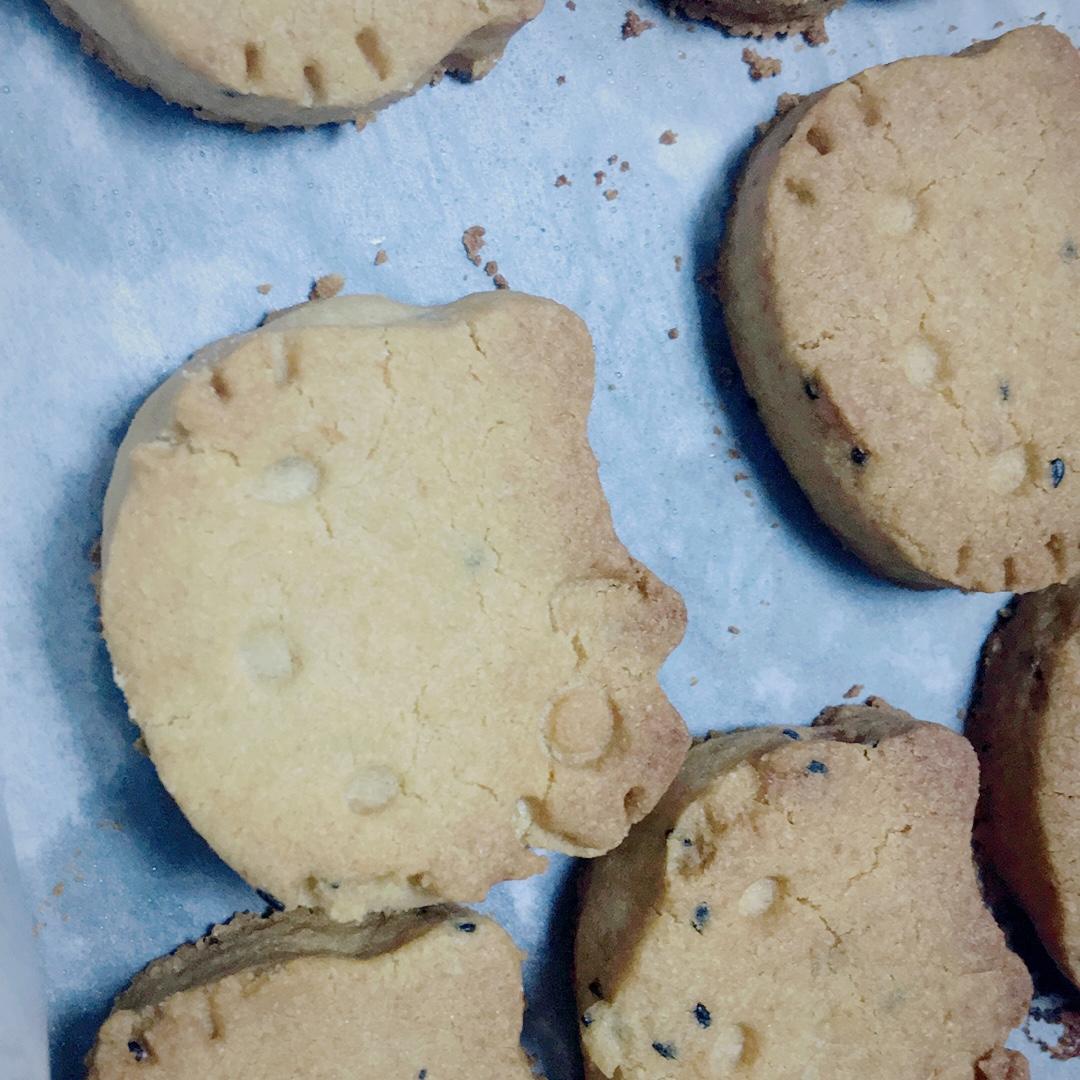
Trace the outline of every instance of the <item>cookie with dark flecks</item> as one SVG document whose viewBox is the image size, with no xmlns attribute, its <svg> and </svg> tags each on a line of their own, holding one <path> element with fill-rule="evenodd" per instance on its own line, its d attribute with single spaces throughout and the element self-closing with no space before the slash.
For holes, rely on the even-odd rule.
<svg viewBox="0 0 1080 1080">
<path fill-rule="evenodd" d="M 923 1080 L 931 1076 L 1015 1080 L 1027 1075 L 1024 1058 L 1004 1049 L 1004 1040 L 1026 1013 L 1032 982 L 983 903 L 971 857 L 971 826 L 978 786 L 976 755 L 963 737 L 872 700 L 827 710 L 808 728 L 759 728 L 714 736 L 692 748 L 670 792 L 618 849 L 589 866 L 577 936 L 575 964 L 582 1040 L 590 1078 L 797 1080 Z"/>
<path fill-rule="evenodd" d="M 710 20 L 735 36 L 772 37 L 777 35 L 803 32 L 813 44 L 828 40 L 824 30 L 824 17 L 844 4 L 845 0 L 668 0 L 670 7 L 692 18 Z"/>
<path fill-rule="evenodd" d="M 1075 856 L 1080 847 L 1080 762 L 1075 751 L 1080 740 L 1080 581 L 1021 597 L 1014 612 L 990 637 L 984 650 L 983 667 L 967 730 L 982 764 L 982 793 L 976 831 L 979 848 L 1026 909 L 1048 951 L 1071 980 L 1080 986 L 1080 869 Z"/>
<path fill-rule="evenodd" d="M 585 429 L 593 391 L 594 359 L 588 332 L 576 315 L 552 301 L 505 291 L 424 309 L 377 297 L 335 297 L 276 314 L 257 331 L 211 345 L 167 380 L 140 408 L 118 453 L 103 512 L 101 620 L 117 678 L 162 780 L 197 829 L 232 867 L 285 905 L 321 908 L 342 919 L 441 901 L 478 902 L 493 884 L 543 869 L 536 847 L 593 857 L 615 846 L 666 790 L 690 745 L 686 728 L 658 685 L 657 670 L 684 633 L 685 613 L 680 597 L 630 556 L 615 534 Z"/>
<path fill-rule="evenodd" d="M 88 1058 L 88 1080 L 352 1080 L 438 1080 L 528 1080 L 533 1075 L 519 1043 L 523 1008 L 519 953 L 509 937 L 493 922 L 453 908 L 433 908 L 397 916 L 375 916 L 361 923 L 338 923 L 303 908 L 267 917 L 240 915 L 198 941 L 150 964 L 118 998 Z"/>
<path fill-rule="evenodd" d="M 1068 580 L 1080 571 L 1080 424 L 1080 380 L 1074 314 L 1080 290 L 1080 261 L 1075 256 L 1080 220 L 1080 144 L 1075 135 L 1080 106 L 1080 55 L 1068 37 L 1050 27 L 1029 27 L 974 46 L 953 57 L 917 57 L 870 69 L 803 99 L 770 127 L 752 154 L 737 193 L 720 266 L 721 291 L 733 347 L 745 380 L 774 442 L 821 517 L 872 569 L 911 586 L 1028 592 Z"/>
<path fill-rule="evenodd" d="M 448 71 L 479 79 L 496 64 L 513 33 L 540 12 L 544 0 L 379 0 L 327 0 L 300 7 L 288 0 L 186 0 L 179 5 L 171 0 L 47 0 L 57 17 L 80 32 L 86 50 L 105 61 L 117 74 L 138 86 L 150 86 L 164 98 L 193 108 L 201 118 L 257 126 L 303 126 L 369 119 L 377 110 L 420 89 Z"/>
</svg>

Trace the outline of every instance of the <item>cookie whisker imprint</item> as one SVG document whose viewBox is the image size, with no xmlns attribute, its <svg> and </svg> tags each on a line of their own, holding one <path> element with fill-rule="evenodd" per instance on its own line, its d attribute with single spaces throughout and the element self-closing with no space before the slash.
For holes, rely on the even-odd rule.
<svg viewBox="0 0 1080 1080">
<path fill-rule="evenodd" d="M 923 723 L 873 697 L 865 704 L 827 709 L 809 728 L 751 728 L 697 742 L 669 792 L 617 849 L 587 867 L 575 960 L 582 1043 L 590 1080 L 620 1077 L 788 1080 L 809 1076 L 843 1080 L 924 1080 L 931 1075 L 1016 1080 L 1028 1074 L 1023 1056 L 1004 1049 L 1004 1040 L 1026 1014 L 1032 983 L 982 901 L 971 853 L 971 830 L 978 785 L 976 757 L 966 739 L 938 725 Z"/>
<path fill-rule="evenodd" d="M 523 1007 L 519 951 L 497 924 L 459 908 L 435 907 L 396 916 L 377 915 L 361 923 L 338 923 L 304 908 L 263 917 L 243 913 L 170 955 L 152 962 L 117 999 L 88 1058 L 88 1080 L 265 1080 L 269 1077 L 317 1076 L 326 1080 L 376 1080 L 474 1076 L 526 1080 L 534 1075 L 519 1044 Z"/>
<path fill-rule="evenodd" d="M 117 676 L 162 781 L 202 836 L 247 880 L 285 904 L 321 908 L 340 919 L 445 900 L 479 902 L 495 882 L 531 875 L 546 865 L 534 846 L 587 857 L 609 851 L 655 804 L 681 765 L 690 737 L 657 683 L 657 670 L 682 637 L 686 616 L 680 597 L 630 556 L 615 535 L 586 433 L 595 367 L 589 335 L 578 317 L 553 302 L 505 291 L 431 308 L 410 307 L 377 296 L 321 299 L 271 316 L 259 330 L 211 345 L 156 390 L 139 410 L 119 451 L 104 510 L 101 599 L 103 628 Z"/>
<path fill-rule="evenodd" d="M 387 0 L 377 5 L 357 5 L 347 0 L 331 0 L 299 10 L 289 0 L 187 1 L 181 13 L 173 0 L 46 0 L 57 17 L 80 33 L 85 51 L 105 62 L 118 76 L 138 86 L 150 86 L 166 100 L 189 107 L 202 119 L 260 127 L 301 127 L 356 121 L 360 127 L 381 109 L 452 72 L 475 80 L 494 68 L 513 34 L 542 11 L 543 0 L 504 0 L 478 4 L 470 0 Z"/>
<path fill-rule="evenodd" d="M 1080 218 L 1080 188 L 1072 180 L 1080 167 L 1074 120 L 1080 107 L 1080 54 L 1066 36 L 1048 27 L 1030 27 L 978 44 L 952 57 L 917 57 L 870 69 L 789 105 L 754 148 L 736 194 L 719 267 L 721 297 L 736 359 L 770 436 L 822 519 L 871 569 L 911 587 L 1030 592 L 1080 574 L 1080 486 L 1069 484 L 1069 464 L 1080 454 L 1080 371 L 1075 358 L 1075 300 L 1080 264 L 1066 227 Z"/>
</svg>

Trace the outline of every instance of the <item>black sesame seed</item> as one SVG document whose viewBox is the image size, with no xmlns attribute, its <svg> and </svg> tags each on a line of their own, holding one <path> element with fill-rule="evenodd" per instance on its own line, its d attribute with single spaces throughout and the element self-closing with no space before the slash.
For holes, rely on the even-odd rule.
<svg viewBox="0 0 1080 1080">
<path fill-rule="evenodd" d="M 1010 384 L 1006 381 L 1003 380 L 999 382 L 999 387 L 998 387 L 1000 396 L 1003 401 L 1008 401 L 1010 397 Z"/>
<path fill-rule="evenodd" d="M 698 1024 L 703 1028 L 708 1028 L 711 1023 L 711 1014 L 707 1007 L 701 1003 L 696 1003 L 693 1014 Z"/>
<path fill-rule="evenodd" d="M 681 840 L 682 846 L 688 848 L 694 846 L 694 842 L 693 838 L 689 837 L 683 837 Z"/>
<path fill-rule="evenodd" d="M 700 934 L 710 919 L 710 910 L 707 903 L 700 903 L 695 909 L 693 918 L 691 924 L 696 931 Z"/>
<path fill-rule="evenodd" d="M 677 1058 L 677 1053 L 673 1044 L 654 1041 L 651 1046 L 661 1057 L 669 1060 L 673 1060 Z"/>
<path fill-rule="evenodd" d="M 850 458 L 853 463 L 858 466 L 864 465 L 871 455 L 870 452 L 857 446 L 853 446 L 850 452 Z"/>
<path fill-rule="evenodd" d="M 1062 246 L 1060 251 L 1061 257 L 1065 262 L 1073 262 L 1080 258 L 1080 251 L 1076 242 L 1071 239 L 1066 239 Z"/>
<path fill-rule="evenodd" d="M 807 772 L 817 774 L 824 774 L 828 772 L 828 768 L 823 762 L 816 760 L 812 760 L 807 766 Z"/>
<path fill-rule="evenodd" d="M 801 737 L 798 732 L 791 729 L 786 728 L 782 730 L 782 734 L 786 737 L 792 740 L 799 741 Z"/>
<path fill-rule="evenodd" d="M 1060 485 L 1065 476 L 1066 469 L 1065 462 L 1059 458 L 1054 458 L 1050 463 L 1052 485 L 1055 489 Z"/>
<path fill-rule="evenodd" d="M 428 1071 L 426 1068 L 422 1068 L 417 1075 L 417 1080 L 427 1080 Z"/>
<path fill-rule="evenodd" d="M 457 929 L 462 932 L 471 934 L 476 931 L 477 927 L 474 922 L 462 922 L 457 924 Z"/>
<path fill-rule="evenodd" d="M 588 987 L 589 991 L 596 997 L 602 999 L 604 995 L 599 980 L 593 980 Z"/>
<path fill-rule="evenodd" d="M 804 392 L 809 399 L 816 400 L 820 397 L 820 389 L 816 381 L 812 379 L 806 379 L 803 385 Z"/>
<path fill-rule="evenodd" d="M 137 1062 L 141 1062 L 145 1060 L 148 1055 L 144 1046 L 138 1041 L 132 1040 L 127 1043 L 127 1049 L 133 1056 Z"/>
<path fill-rule="evenodd" d="M 592 1016 L 588 1012 L 584 1012 L 581 1017 L 581 1023 L 583 1027 L 588 1027 L 592 1024 L 593 1020 Z"/>
</svg>

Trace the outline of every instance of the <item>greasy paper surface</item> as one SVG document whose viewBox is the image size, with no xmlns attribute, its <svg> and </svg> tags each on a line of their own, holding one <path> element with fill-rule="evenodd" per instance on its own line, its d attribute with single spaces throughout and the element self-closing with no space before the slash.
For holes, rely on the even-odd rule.
<svg viewBox="0 0 1080 1080">
<path fill-rule="evenodd" d="M 754 84 L 739 56 L 746 43 L 664 16 L 659 4 L 638 8 L 659 25 L 634 40 L 620 38 L 626 2 L 557 0 L 514 41 L 493 76 L 470 88 L 449 81 L 393 108 L 361 134 L 351 127 L 258 135 L 208 124 L 114 80 L 36 0 L 0 3 L 0 289 L 3 530 L 0 767 L 21 882 L 0 858 L 0 1047 L 23 1046 L 23 1064 L 0 1063 L 0 1076 L 36 1080 L 34 981 L 4 936 L 14 934 L 43 971 L 54 1077 L 74 1077 L 113 996 L 144 963 L 259 899 L 194 834 L 138 753 L 99 636 L 87 554 L 100 528 L 100 505 L 115 449 L 136 406 L 155 384 L 203 343 L 253 326 L 269 308 L 302 301 L 315 274 L 344 272 L 350 291 L 378 291 L 412 303 L 444 302 L 491 284 L 460 248 L 466 226 L 487 227 L 486 249 L 515 288 L 553 297 L 582 314 L 596 338 L 598 384 L 589 429 L 619 533 L 633 553 L 684 594 L 690 613 L 688 637 L 663 670 L 663 685 L 694 731 L 748 724 L 805 722 L 856 683 L 923 718 L 956 726 L 968 696 L 978 650 L 1003 597 L 913 592 L 873 578 L 826 533 L 779 462 L 731 369 L 717 311 L 693 279 L 711 264 L 735 168 L 780 91 L 810 91 L 877 62 L 923 52 L 951 52 L 1038 16 L 1039 5 L 995 0 L 855 0 L 829 21 L 831 43 L 811 50 L 797 38 L 755 47 L 784 61 L 781 76 Z M 574 863 L 557 857 L 545 877 L 497 888 L 487 907 L 529 951 L 527 1041 L 553 1080 L 580 1076 L 568 963 Z M 1080 1074 L 1078 1063 L 1053 1062 L 1018 1034 L 1039 1079 Z M 1057 0 L 1044 16 L 1080 40 L 1080 0 Z M 34 930 L 13 898 L 21 887 Z M 1038 1034 L 1053 1043 L 1059 1029 L 1042 1023 Z"/>
</svg>

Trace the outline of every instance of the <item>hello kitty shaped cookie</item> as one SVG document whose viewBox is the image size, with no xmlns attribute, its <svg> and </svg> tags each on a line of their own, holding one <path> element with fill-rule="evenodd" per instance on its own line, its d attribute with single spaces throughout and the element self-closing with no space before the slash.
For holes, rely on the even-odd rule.
<svg viewBox="0 0 1080 1080">
<path fill-rule="evenodd" d="M 513 34 L 542 10 L 543 0 L 329 0 L 301 5 L 288 0 L 109 0 L 47 0 L 60 20 L 80 31 L 85 49 L 105 61 L 119 76 L 137 85 L 152 87 L 167 100 L 190 106 L 203 119 L 245 123 L 254 127 L 311 126 L 326 123 L 369 119 L 376 111 L 432 82 L 448 71 L 476 79 L 491 71 Z"/>
<path fill-rule="evenodd" d="M 471 296 L 445 307 L 416 309 L 377 297 L 344 297 L 302 305 L 252 334 L 211 345 L 165 383 L 141 408 L 119 453 L 105 506 L 101 608 L 115 673 L 162 780 L 197 829 L 244 878 L 288 904 L 323 908 L 339 919 L 445 899 L 476 901 L 499 880 L 530 875 L 545 865 L 531 845 L 590 857 L 609 850 L 653 807 L 679 768 L 689 743 L 684 725 L 658 686 L 657 669 L 685 631 L 680 597 L 629 556 L 614 532 L 585 431 L 594 378 L 591 342 L 582 321 L 555 302 L 504 292 Z"/>
</svg>

